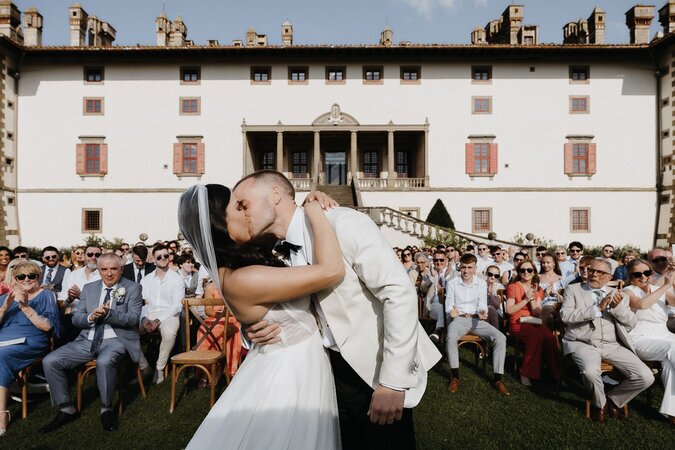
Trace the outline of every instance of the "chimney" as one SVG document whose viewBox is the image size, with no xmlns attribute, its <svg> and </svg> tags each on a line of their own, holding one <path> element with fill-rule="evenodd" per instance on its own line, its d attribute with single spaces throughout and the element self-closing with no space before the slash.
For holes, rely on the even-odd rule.
<svg viewBox="0 0 675 450">
<path fill-rule="evenodd" d="M 664 34 L 672 33 L 675 29 L 675 0 L 669 0 L 659 11 L 659 20 L 663 28 Z"/>
<path fill-rule="evenodd" d="M 534 25 L 524 25 L 519 28 L 517 36 L 518 36 L 518 43 L 524 45 L 535 45 L 539 43 L 538 38 L 538 26 Z"/>
<path fill-rule="evenodd" d="M 178 47 L 186 45 L 187 28 L 182 20 L 182 16 L 177 16 L 171 25 L 170 42 L 169 46 L 174 46 Z"/>
<path fill-rule="evenodd" d="M 107 22 L 102 22 L 100 34 L 100 45 L 104 47 L 108 47 L 112 45 L 116 37 L 116 30 Z"/>
<path fill-rule="evenodd" d="M 504 11 L 502 15 L 502 25 L 506 34 L 506 43 L 514 45 L 519 43 L 519 33 L 524 15 L 524 5 L 509 5 Z"/>
<path fill-rule="evenodd" d="M 386 46 L 389 47 L 393 45 L 393 30 L 388 26 L 386 26 L 384 30 L 381 33 L 380 40 L 379 44 L 382 46 Z"/>
<path fill-rule="evenodd" d="M 156 42 L 157 46 L 161 46 L 165 47 L 168 46 L 169 42 L 172 23 L 166 16 L 163 11 L 156 19 Z"/>
<path fill-rule="evenodd" d="M 588 19 L 588 29 L 589 37 L 588 42 L 591 44 L 605 44 L 605 32 L 606 14 L 603 10 L 596 6 L 591 15 Z"/>
<path fill-rule="evenodd" d="M 563 28 L 563 44 L 586 44 L 589 42 L 588 31 L 588 23 L 585 19 L 581 19 L 577 22 L 570 22 L 566 24 Z"/>
<path fill-rule="evenodd" d="M 11 0 L 0 0 L 0 35 L 3 35 L 21 44 L 23 43 L 23 36 L 21 28 L 21 13 Z"/>
<path fill-rule="evenodd" d="M 471 36 L 471 43 L 475 45 L 482 45 L 487 44 L 486 35 L 486 33 L 484 29 L 480 28 L 476 28 L 472 31 Z"/>
<path fill-rule="evenodd" d="M 246 33 L 246 46 L 249 47 L 253 47 L 257 45 L 257 33 L 256 33 L 254 28 L 253 27 L 249 27 Z"/>
<path fill-rule="evenodd" d="M 626 18 L 626 25 L 628 26 L 630 33 L 630 44 L 647 44 L 649 41 L 649 28 L 654 15 L 654 6 L 650 5 L 637 5 L 625 12 Z"/>
<path fill-rule="evenodd" d="M 285 46 L 292 46 L 293 42 L 293 28 L 289 21 L 285 21 L 282 25 L 282 45 Z"/>
<path fill-rule="evenodd" d="M 82 47 L 87 45 L 86 39 L 87 35 L 88 15 L 84 10 L 79 3 L 69 7 L 70 35 L 71 46 L 78 46 Z"/>
<path fill-rule="evenodd" d="M 42 46 L 43 17 L 36 8 L 29 8 L 24 13 L 23 17 L 24 39 L 24 44 L 27 46 Z"/>
</svg>

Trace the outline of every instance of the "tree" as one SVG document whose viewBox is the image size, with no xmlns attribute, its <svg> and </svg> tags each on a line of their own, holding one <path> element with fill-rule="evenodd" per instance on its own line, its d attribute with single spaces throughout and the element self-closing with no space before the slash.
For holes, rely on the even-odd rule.
<svg viewBox="0 0 675 450">
<path fill-rule="evenodd" d="M 455 229 L 454 223 L 449 213 L 443 203 L 439 198 L 433 206 L 428 215 L 426 221 L 432 224 L 451 229 Z"/>
</svg>

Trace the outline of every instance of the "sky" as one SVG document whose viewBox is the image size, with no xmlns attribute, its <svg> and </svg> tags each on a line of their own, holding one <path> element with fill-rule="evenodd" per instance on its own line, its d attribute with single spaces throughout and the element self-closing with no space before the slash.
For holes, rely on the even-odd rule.
<svg viewBox="0 0 675 450">
<path fill-rule="evenodd" d="M 378 44 L 381 30 L 388 25 L 394 30 L 394 42 L 469 44 L 471 31 L 478 26 L 482 28 L 491 20 L 496 19 L 511 2 L 503 0 L 236 0 L 79 0 L 86 12 L 110 23 L 117 31 L 116 45 L 155 45 L 155 18 L 164 10 L 170 20 L 180 15 L 188 28 L 188 37 L 198 45 L 205 45 L 209 39 L 216 39 L 222 44 L 230 44 L 233 39 L 244 39 L 247 28 L 252 27 L 260 34 L 267 34 L 269 45 L 281 44 L 281 24 L 287 20 L 294 26 L 294 44 L 304 45 L 325 44 L 345 45 L 354 44 Z M 625 24 L 625 12 L 640 1 L 636 0 L 529 0 L 517 3 L 525 5 L 524 24 L 539 25 L 540 43 L 562 43 L 562 27 L 566 23 L 588 17 L 597 5 L 607 13 L 606 43 L 620 44 L 629 42 L 628 29 Z M 20 11 L 35 6 L 44 18 L 43 45 L 69 45 L 68 7 L 78 0 L 14 0 Z M 657 15 L 666 0 L 659 0 L 655 5 L 655 16 L 651 28 L 651 36 L 661 29 Z"/>
</svg>

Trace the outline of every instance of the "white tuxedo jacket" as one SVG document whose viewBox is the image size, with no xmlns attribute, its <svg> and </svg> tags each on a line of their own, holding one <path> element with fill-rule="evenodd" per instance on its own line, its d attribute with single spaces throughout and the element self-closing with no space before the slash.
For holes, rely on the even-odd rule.
<svg viewBox="0 0 675 450">
<path fill-rule="evenodd" d="M 334 287 L 317 293 L 320 304 L 337 345 L 343 357 L 365 382 L 374 388 L 379 384 L 407 389 L 404 406 L 408 408 L 418 405 L 426 387 L 427 371 L 433 367 L 441 356 L 418 322 L 417 294 L 404 268 L 378 228 L 368 216 L 349 208 L 338 208 L 327 212 L 327 216 L 336 234 L 341 249 L 346 271 L 344 279 Z M 305 252 L 313 258 L 313 239 L 309 222 L 305 217 Z"/>
</svg>

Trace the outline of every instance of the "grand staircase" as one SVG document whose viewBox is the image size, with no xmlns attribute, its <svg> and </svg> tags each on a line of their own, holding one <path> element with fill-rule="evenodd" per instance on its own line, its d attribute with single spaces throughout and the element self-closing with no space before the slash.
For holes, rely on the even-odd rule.
<svg viewBox="0 0 675 450">
<path fill-rule="evenodd" d="M 354 208 L 357 206 L 355 200 L 355 194 L 351 185 L 324 185 L 320 186 L 320 190 L 330 196 L 340 204 L 340 206 Z"/>
</svg>

